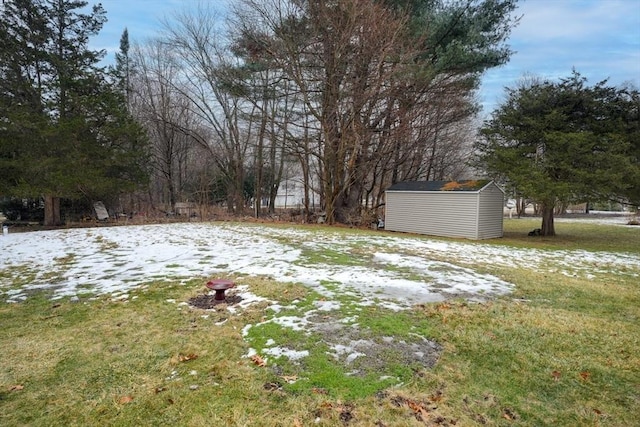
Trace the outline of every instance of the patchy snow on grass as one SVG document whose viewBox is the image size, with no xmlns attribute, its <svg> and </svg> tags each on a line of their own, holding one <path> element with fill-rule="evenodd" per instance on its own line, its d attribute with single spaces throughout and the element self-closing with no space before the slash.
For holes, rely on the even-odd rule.
<svg viewBox="0 0 640 427">
<path fill-rule="evenodd" d="M 309 350 L 304 350 L 300 351 L 287 348 L 283 347 L 271 347 L 264 350 L 264 354 L 267 354 L 276 358 L 282 357 L 286 357 L 290 360 L 298 360 L 303 358 L 309 356 Z"/>
<path fill-rule="evenodd" d="M 588 278 L 601 273 L 640 276 L 640 255 L 573 250 L 543 250 L 507 247 L 489 243 L 448 241 L 402 235 L 347 233 L 329 228 L 321 230 L 229 224 L 191 223 L 47 231 L 0 235 L 0 299 L 9 302 L 20 302 L 36 291 L 50 291 L 53 298 L 106 295 L 115 301 L 127 301 L 131 290 L 159 286 L 161 282 L 208 278 L 221 274 L 233 277 L 238 285 L 232 290 L 241 302 L 226 307 L 232 314 L 264 299 L 252 293 L 241 279 L 247 276 L 266 276 L 280 282 L 300 283 L 314 289 L 321 297 L 298 316 L 284 315 L 283 310 L 297 310 L 296 302 L 284 307 L 277 301 L 268 301 L 272 316 L 264 322 L 242 328 L 242 336 L 248 339 L 252 328 L 271 323 L 296 331 L 317 332 L 336 339 L 328 343 L 330 356 L 354 365 L 371 351 L 371 341 L 349 338 L 357 329 L 358 311 L 362 306 L 381 305 L 390 310 L 402 310 L 415 304 L 442 301 L 453 297 L 480 300 L 510 293 L 514 285 L 495 276 L 477 271 L 476 268 L 489 266 L 525 268 Z M 271 337 L 260 350 L 262 354 L 275 358 L 301 359 L 309 355 L 309 350 L 296 350 L 280 345 Z M 432 343 L 424 339 L 424 343 L 396 343 L 405 351 L 429 362 L 435 351 Z M 339 314 L 347 302 L 354 304 L 353 311 Z M 250 348 L 246 358 L 257 354 L 255 348 Z M 184 305 L 172 299 L 166 299 L 169 304 Z M 344 341 L 337 338 L 342 329 L 345 336 Z"/>
<path fill-rule="evenodd" d="M 484 274 L 479 274 L 471 269 L 462 267 L 446 262 L 427 260 L 420 257 L 397 254 L 375 253 L 374 259 L 384 264 L 407 269 L 413 273 L 420 275 L 431 288 L 446 294 L 457 295 L 470 295 L 479 294 L 487 296 L 504 294 L 511 291 L 512 285 L 493 276 Z M 434 292 L 434 299 L 445 299 L 438 293 Z M 404 286 L 400 286 L 400 291 L 403 291 Z"/>
<path fill-rule="evenodd" d="M 132 289 L 158 282 L 210 277 L 220 274 L 269 276 L 279 281 L 300 283 L 313 288 L 327 300 L 319 310 L 337 309 L 336 295 L 358 298 L 362 305 L 371 305 L 384 301 L 390 308 L 401 309 L 416 303 L 438 301 L 455 296 L 480 299 L 510 292 L 513 286 L 494 276 L 475 272 L 472 266 L 481 265 L 513 266 L 588 277 L 599 272 L 615 272 L 639 276 L 640 259 L 637 255 L 581 251 L 550 251 L 504 247 L 493 244 L 442 241 L 416 237 L 343 233 L 329 229 L 324 231 L 236 224 L 183 223 L 171 224 L 58 230 L 11 234 L 0 237 L 0 294 L 5 301 L 16 302 L 26 299 L 31 292 L 38 289 L 51 291 L 54 298 L 107 294 L 122 299 Z M 348 265 L 338 262 L 322 262 L 305 257 L 306 248 L 319 253 L 327 249 L 353 262 Z"/>
</svg>

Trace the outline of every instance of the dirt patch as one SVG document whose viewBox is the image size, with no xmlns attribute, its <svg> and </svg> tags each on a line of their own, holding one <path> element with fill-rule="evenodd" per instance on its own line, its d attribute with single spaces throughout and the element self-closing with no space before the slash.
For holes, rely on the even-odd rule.
<svg viewBox="0 0 640 427">
<path fill-rule="evenodd" d="M 402 339 L 392 336 L 377 336 L 370 331 L 355 324 L 351 325 L 343 323 L 340 319 L 329 316 L 310 316 L 309 321 L 313 332 L 321 335 L 324 341 L 331 349 L 330 355 L 349 370 L 350 374 L 363 377 L 373 374 L 387 372 L 390 366 L 407 366 L 417 371 L 432 368 L 437 362 L 442 351 L 442 346 L 417 334 Z"/>
<path fill-rule="evenodd" d="M 188 300 L 189 305 L 195 308 L 204 309 L 212 309 L 216 307 L 221 304 L 225 304 L 232 305 L 240 303 L 243 299 L 238 295 L 228 294 L 224 300 L 216 300 L 214 295 L 203 294 L 192 298 Z"/>
<path fill-rule="evenodd" d="M 391 372 L 391 367 L 395 366 L 410 367 L 417 373 L 425 369 L 430 369 L 437 363 L 442 351 L 441 345 L 417 334 L 412 334 L 401 339 L 393 336 L 382 336 L 376 335 L 369 329 L 363 328 L 356 324 L 346 323 L 337 315 L 312 315 L 307 318 L 309 331 L 321 336 L 323 341 L 330 349 L 328 353 L 352 375 L 363 377 Z M 188 302 L 191 307 L 208 310 L 215 309 L 219 310 L 226 305 L 232 306 L 241 302 L 243 297 L 229 292 L 223 302 L 214 299 L 215 295 L 204 294 L 193 297 Z"/>
</svg>

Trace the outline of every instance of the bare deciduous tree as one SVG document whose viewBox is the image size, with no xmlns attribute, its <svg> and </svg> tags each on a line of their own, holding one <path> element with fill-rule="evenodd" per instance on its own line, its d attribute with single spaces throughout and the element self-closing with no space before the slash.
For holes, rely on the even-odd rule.
<svg viewBox="0 0 640 427">
<path fill-rule="evenodd" d="M 133 79 L 135 92 L 133 107 L 138 120 L 145 126 L 151 141 L 151 149 L 152 169 L 162 180 L 160 191 L 162 196 L 160 200 L 166 210 L 173 210 L 176 202 L 180 200 L 184 176 L 188 169 L 187 162 L 189 149 L 192 144 L 191 138 L 182 129 L 188 128 L 193 120 L 189 106 L 189 101 L 176 87 L 180 70 L 169 47 L 159 40 L 151 40 L 142 47 L 136 46 L 133 54 L 137 71 Z"/>
<path fill-rule="evenodd" d="M 252 196 L 256 215 L 260 214 L 263 195 L 268 194 L 271 210 L 288 159 L 296 159 L 305 191 L 304 204 L 309 218 L 312 193 L 318 192 L 329 222 L 344 222 L 365 207 L 380 206 L 385 187 L 399 180 L 453 178 L 465 173 L 462 166 L 470 144 L 466 124 L 476 109 L 472 96 L 480 71 L 505 61 L 510 51 L 501 44 L 510 30 L 508 15 L 515 5 L 513 0 L 483 0 L 463 2 L 404 3 L 395 1 L 353 0 L 320 1 L 278 0 L 244 0 L 233 9 L 229 38 L 219 37 L 224 32 L 210 8 L 201 6 L 193 14 L 181 14 L 166 29 L 164 39 L 181 68 L 173 87 L 182 94 L 197 123 L 179 126 L 180 130 L 207 149 L 226 184 L 229 210 L 240 210 Z M 249 174 L 253 187 L 246 186 Z"/>
<path fill-rule="evenodd" d="M 202 5 L 193 14 L 183 13 L 178 15 L 174 22 L 166 25 L 166 42 L 178 58 L 182 70 L 178 87 L 190 101 L 192 111 L 198 118 L 201 125 L 209 129 L 212 135 L 211 139 L 205 140 L 195 134 L 191 134 L 208 148 L 224 177 L 227 193 L 227 207 L 232 212 L 241 212 L 245 206 L 244 188 L 246 169 L 246 159 L 255 128 L 253 123 L 242 120 L 242 96 L 232 84 L 235 80 L 233 75 L 238 62 L 218 36 L 221 32 L 220 21 L 212 9 Z"/>
</svg>

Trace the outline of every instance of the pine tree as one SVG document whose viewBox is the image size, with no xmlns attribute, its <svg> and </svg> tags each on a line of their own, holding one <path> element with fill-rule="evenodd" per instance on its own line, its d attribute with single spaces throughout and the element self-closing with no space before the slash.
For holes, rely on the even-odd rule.
<svg viewBox="0 0 640 427">
<path fill-rule="evenodd" d="M 638 140 L 638 91 L 608 87 L 606 80 L 589 88 L 585 78 L 575 71 L 572 75 L 558 82 L 544 81 L 525 82 L 516 88 L 507 90 L 507 99 L 493 114 L 481 129 L 482 139 L 477 145 L 480 164 L 493 176 L 509 183 L 520 193 L 542 205 L 542 218 L 541 235 L 555 236 L 554 209 L 557 203 L 608 200 L 618 197 L 631 201 L 640 184 L 640 165 L 637 154 Z"/>
<path fill-rule="evenodd" d="M 120 51 L 115 54 L 116 64 L 112 71 L 113 73 L 119 88 L 124 95 L 127 105 L 130 105 L 131 81 L 132 68 L 133 64 L 129 56 L 130 45 L 129 40 L 128 29 L 125 28 L 121 36 L 119 50 Z"/>
<path fill-rule="evenodd" d="M 104 55 L 104 51 L 94 51 L 88 48 L 89 38 L 99 32 L 107 17 L 101 5 L 93 6 L 90 13 L 83 13 L 88 2 L 69 0 L 8 0 L 1 11 L 0 40 L 3 47 L 0 51 L 1 73 L 6 82 L 0 94 L 0 120 L 8 124 L 0 129 L 0 156 L 9 173 L 0 175 L 0 188 L 18 197 L 43 197 L 45 202 L 45 225 L 61 224 L 60 198 L 96 200 L 130 188 L 143 177 L 144 136 L 140 128 L 127 113 L 126 100 L 108 79 L 107 72 L 98 64 Z"/>
</svg>

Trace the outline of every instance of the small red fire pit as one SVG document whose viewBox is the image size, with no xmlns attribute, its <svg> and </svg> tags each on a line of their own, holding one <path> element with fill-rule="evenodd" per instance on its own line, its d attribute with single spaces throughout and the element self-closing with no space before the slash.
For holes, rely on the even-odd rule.
<svg viewBox="0 0 640 427">
<path fill-rule="evenodd" d="M 205 285 L 210 289 L 215 290 L 215 295 L 214 299 L 217 301 L 225 301 L 225 291 L 235 286 L 234 282 L 224 279 L 215 279 L 210 281 Z"/>
</svg>

